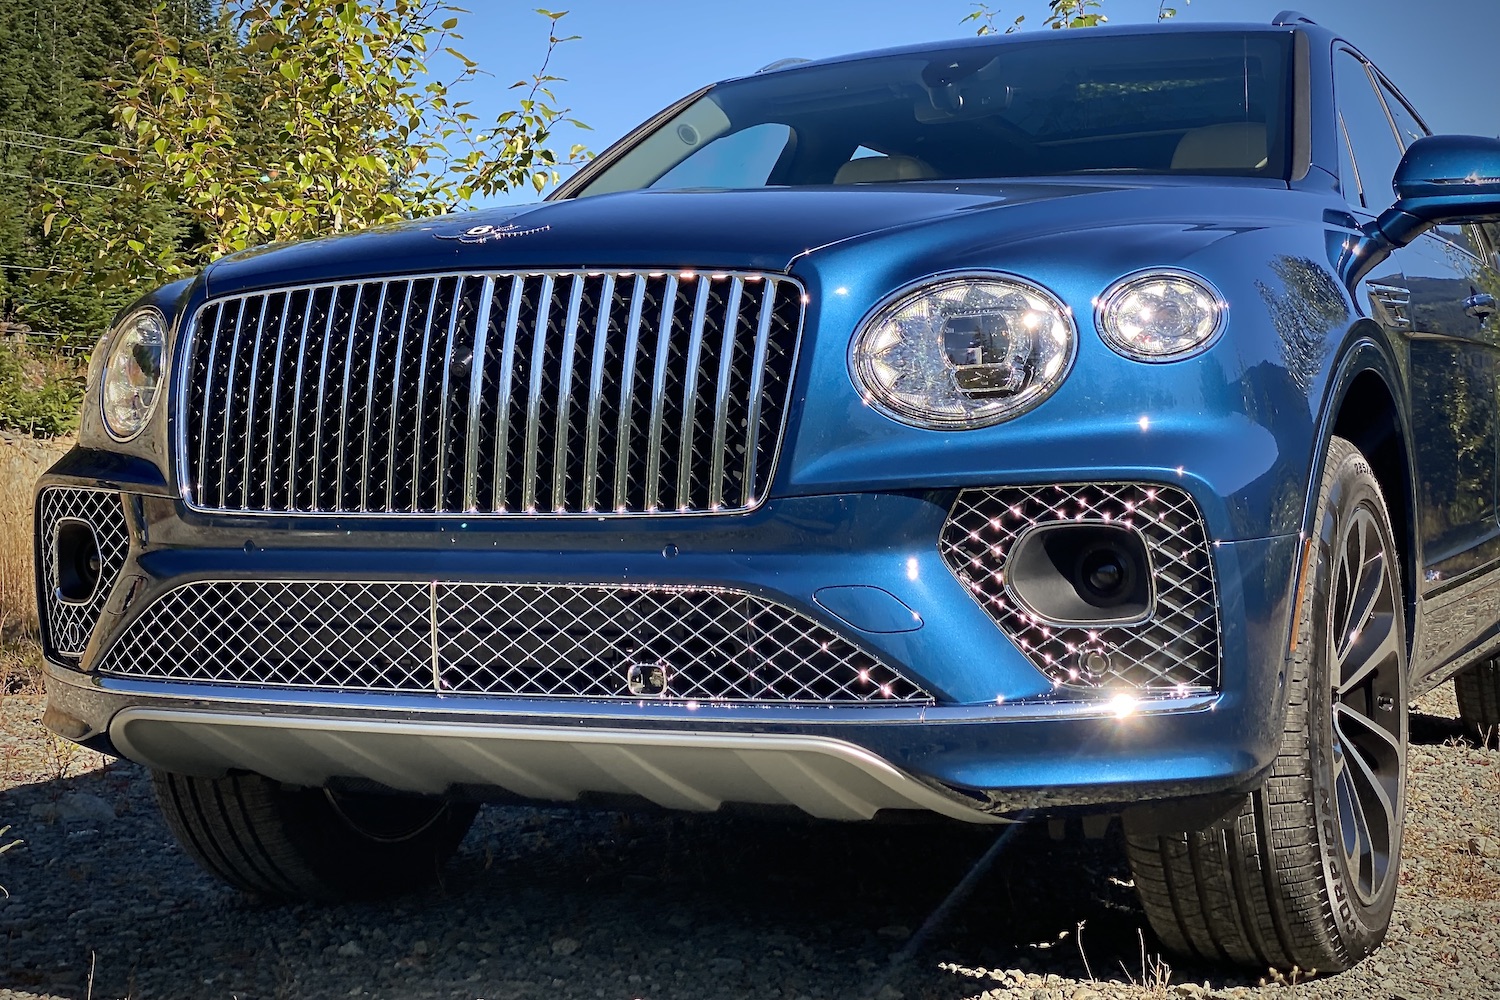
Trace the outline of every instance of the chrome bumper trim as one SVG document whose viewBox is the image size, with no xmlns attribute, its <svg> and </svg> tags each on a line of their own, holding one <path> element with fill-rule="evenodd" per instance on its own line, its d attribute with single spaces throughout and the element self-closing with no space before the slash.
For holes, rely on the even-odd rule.
<svg viewBox="0 0 1500 1000">
<path fill-rule="evenodd" d="M 742 735 L 681 731 L 605 729 L 337 719 L 170 709 L 126 708 L 110 724 L 110 739 L 126 756 L 148 767 L 207 776 L 245 768 L 294 785 L 319 786 L 336 777 L 365 778 L 404 792 L 439 794 L 456 785 L 496 787 L 532 799 L 572 801 L 585 791 L 637 795 L 666 808 L 712 812 L 725 802 L 794 806 L 815 817 L 834 820 L 870 820 L 880 809 L 920 809 L 971 823 L 1005 823 L 912 778 L 879 757 L 842 740 L 798 735 Z"/>
</svg>

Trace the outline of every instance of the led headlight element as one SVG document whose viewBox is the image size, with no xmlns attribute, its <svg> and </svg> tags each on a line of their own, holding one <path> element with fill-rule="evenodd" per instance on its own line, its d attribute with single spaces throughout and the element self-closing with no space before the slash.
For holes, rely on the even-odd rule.
<svg viewBox="0 0 1500 1000">
<path fill-rule="evenodd" d="M 1227 313 L 1227 306 L 1217 292 L 1203 280 L 1184 271 L 1156 270 L 1126 277 L 1115 283 L 1100 300 L 1098 317 L 1100 334 L 1112 349 L 1128 357 L 1149 362 L 1176 360 L 1205 349 L 1222 330 Z"/>
<path fill-rule="evenodd" d="M 131 313 L 115 329 L 105 344 L 106 353 L 101 369 L 99 394 L 103 420 L 110 434 L 121 441 L 128 440 L 138 435 L 151 415 L 160 392 L 163 370 L 166 333 L 164 316 L 155 308 L 144 308 Z"/>
<path fill-rule="evenodd" d="M 863 322 L 851 345 L 850 365 L 857 385 L 868 400 L 902 422 L 934 429 L 970 429 L 995 424 L 1030 410 L 1057 389 L 1066 375 L 1076 352 L 1076 336 L 1067 308 L 1045 290 L 1012 277 L 979 271 L 936 278 L 894 294 Z"/>
</svg>

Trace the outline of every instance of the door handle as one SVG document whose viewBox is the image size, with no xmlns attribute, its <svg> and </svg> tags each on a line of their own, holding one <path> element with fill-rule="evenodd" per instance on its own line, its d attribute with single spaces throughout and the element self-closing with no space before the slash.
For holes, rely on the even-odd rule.
<svg viewBox="0 0 1500 1000">
<path fill-rule="evenodd" d="M 1474 318 L 1484 319 L 1494 314 L 1497 310 L 1497 303 L 1494 295 L 1487 293 L 1477 293 L 1464 300 L 1464 310 L 1467 315 Z"/>
</svg>

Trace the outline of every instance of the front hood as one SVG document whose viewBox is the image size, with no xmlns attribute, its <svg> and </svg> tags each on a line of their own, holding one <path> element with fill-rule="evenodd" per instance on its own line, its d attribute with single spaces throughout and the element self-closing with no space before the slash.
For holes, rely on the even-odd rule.
<svg viewBox="0 0 1500 1000">
<path fill-rule="evenodd" d="M 572 269 L 734 269 L 784 271 L 799 254 L 862 236 L 958 216 L 1152 185 L 1057 181 L 1010 181 L 736 191 L 643 191 L 444 216 L 309 242 L 258 248 L 217 261 L 206 274 L 209 295 L 217 296 L 250 289 L 395 274 L 521 268 Z"/>
</svg>

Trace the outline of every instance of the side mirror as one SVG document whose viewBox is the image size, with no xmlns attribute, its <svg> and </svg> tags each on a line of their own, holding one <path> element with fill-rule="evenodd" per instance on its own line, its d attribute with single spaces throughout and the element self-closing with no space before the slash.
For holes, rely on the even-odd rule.
<svg viewBox="0 0 1500 1000">
<path fill-rule="evenodd" d="M 1396 246 L 1405 246 L 1429 227 L 1462 223 L 1500 221 L 1500 139 L 1471 136 L 1447 135 L 1423 137 L 1410 145 L 1395 174 L 1394 186 L 1398 201 L 1374 223 L 1380 235 Z"/>
</svg>

